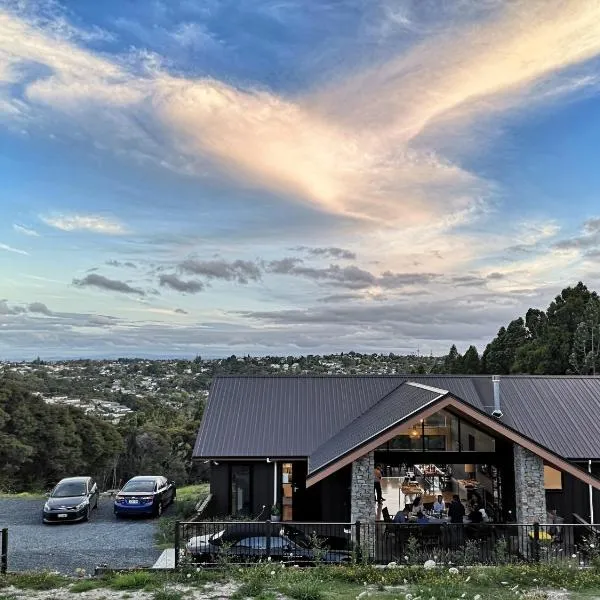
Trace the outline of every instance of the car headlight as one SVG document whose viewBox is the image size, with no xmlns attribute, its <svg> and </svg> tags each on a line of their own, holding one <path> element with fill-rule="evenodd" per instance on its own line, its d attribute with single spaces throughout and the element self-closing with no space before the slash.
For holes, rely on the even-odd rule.
<svg viewBox="0 0 600 600">
<path fill-rule="evenodd" d="M 89 501 L 87 499 L 81 502 L 81 503 L 77 505 L 76 509 L 79 510 L 83 509 L 85 507 L 89 504 Z"/>
<path fill-rule="evenodd" d="M 44 511 L 49 511 L 51 510 L 51 506 L 50 506 L 49 502 L 46 502 L 44 505 Z"/>
</svg>

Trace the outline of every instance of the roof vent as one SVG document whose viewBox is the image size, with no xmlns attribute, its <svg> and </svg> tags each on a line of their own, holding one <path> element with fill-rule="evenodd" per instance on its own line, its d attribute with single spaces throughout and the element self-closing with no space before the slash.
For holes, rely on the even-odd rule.
<svg viewBox="0 0 600 600">
<path fill-rule="evenodd" d="M 497 419 L 502 419 L 503 415 L 501 408 L 500 385 L 500 376 L 495 374 L 492 378 L 493 388 L 494 404 L 494 408 L 492 412 L 492 416 Z"/>
</svg>

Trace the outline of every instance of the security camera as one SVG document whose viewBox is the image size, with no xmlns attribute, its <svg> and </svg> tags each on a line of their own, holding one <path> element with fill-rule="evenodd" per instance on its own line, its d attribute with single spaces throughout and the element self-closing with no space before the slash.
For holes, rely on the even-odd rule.
<svg viewBox="0 0 600 600">
<path fill-rule="evenodd" d="M 501 419 L 503 416 L 503 414 L 501 410 L 500 409 L 496 409 L 492 412 L 492 416 L 497 419 Z"/>
</svg>

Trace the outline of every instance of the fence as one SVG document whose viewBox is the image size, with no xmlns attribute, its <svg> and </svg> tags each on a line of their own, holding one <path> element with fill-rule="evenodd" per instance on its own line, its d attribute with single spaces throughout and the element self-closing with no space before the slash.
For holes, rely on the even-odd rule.
<svg viewBox="0 0 600 600">
<path fill-rule="evenodd" d="M 317 523 L 238 521 L 204 521 L 200 522 L 177 522 L 175 536 L 175 561 L 177 567 L 193 561 L 209 564 L 244 563 L 260 560 L 282 561 L 300 565 L 362 561 L 378 564 L 421 564 L 430 559 L 446 564 L 502 564 L 514 562 L 567 562 L 585 566 L 600 558 L 600 537 L 597 526 L 577 524 L 548 525 L 544 524 L 400 524 L 380 522 L 370 523 Z"/>
<path fill-rule="evenodd" d="M 7 571 L 8 561 L 8 529 L 4 527 L 1 531 L 1 536 L 0 559 L 0 573 L 5 575 Z"/>
</svg>

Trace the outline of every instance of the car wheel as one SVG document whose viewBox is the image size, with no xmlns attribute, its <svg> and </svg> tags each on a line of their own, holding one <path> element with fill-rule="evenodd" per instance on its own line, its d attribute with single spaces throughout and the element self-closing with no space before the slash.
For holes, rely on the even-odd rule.
<svg viewBox="0 0 600 600">
<path fill-rule="evenodd" d="M 87 522 L 88 521 L 89 521 L 91 511 L 91 507 L 89 505 L 86 510 L 86 512 L 83 520 Z"/>
</svg>

